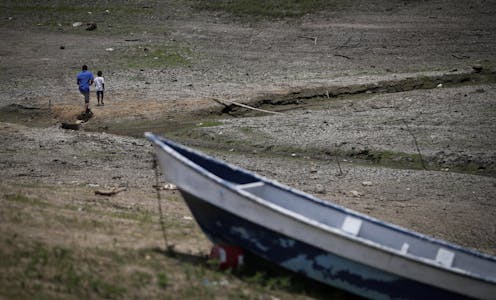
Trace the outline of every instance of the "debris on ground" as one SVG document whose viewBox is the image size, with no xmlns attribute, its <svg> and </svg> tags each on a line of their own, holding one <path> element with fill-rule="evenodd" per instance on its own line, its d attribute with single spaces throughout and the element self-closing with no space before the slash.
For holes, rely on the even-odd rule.
<svg viewBox="0 0 496 300">
<path fill-rule="evenodd" d="M 92 111 L 88 109 L 88 110 L 81 113 L 77 116 L 77 119 L 82 121 L 85 122 L 86 122 L 93 117 L 93 113 Z"/>
<path fill-rule="evenodd" d="M 67 122 L 62 122 L 61 124 L 61 128 L 64 129 L 75 130 L 79 130 L 81 126 L 82 122 L 81 120 L 77 120 L 77 121 L 73 123 Z"/>
<path fill-rule="evenodd" d="M 153 188 L 161 190 L 176 190 L 178 189 L 176 185 L 168 183 L 167 184 L 161 185 L 153 185 Z"/>
<path fill-rule="evenodd" d="M 110 196 L 112 196 L 124 191 L 128 189 L 125 187 L 114 187 L 108 190 L 97 190 L 95 191 L 95 195 Z"/>
</svg>

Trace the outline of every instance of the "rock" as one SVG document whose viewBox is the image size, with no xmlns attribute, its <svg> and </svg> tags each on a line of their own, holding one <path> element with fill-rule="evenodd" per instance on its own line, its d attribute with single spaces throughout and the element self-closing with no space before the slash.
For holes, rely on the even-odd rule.
<svg viewBox="0 0 496 300">
<path fill-rule="evenodd" d="M 110 52 L 114 51 L 114 48 L 107 48 L 104 50 Z"/>
<path fill-rule="evenodd" d="M 62 122 L 61 124 L 61 128 L 64 129 L 75 130 L 79 130 L 80 128 L 80 123 L 70 123 Z"/>
<path fill-rule="evenodd" d="M 326 190 L 324 186 L 319 184 L 317 186 L 316 184 L 315 192 L 319 194 L 325 194 L 326 192 Z"/>
<path fill-rule="evenodd" d="M 348 194 L 353 197 L 358 197 L 356 198 L 363 196 L 363 194 L 357 191 L 353 190 L 348 193 Z"/>
<path fill-rule="evenodd" d="M 87 23 L 87 25 L 86 30 L 88 31 L 92 31 L 97 29 L 97 27 L 96 23 Z"/>
<path fill-rule="evenodd" d="M 84 23 L 80 22 L 75 22 L 71 25 L 74 27 L 78 27 L 82 25 Z"/>
<path fill-rule="evenodd" d="M 362 186 L 371 186 L 374 184 L 370 181 L 363 181 L 362 184 Z"/>
<path fill-rule="evenodd" d="M 164 190 L 176 190 L 178 189 L 176 185 L 168 183 L 169 184 L 165 184 L 163 187 Z"/>
<path fill-rule="evenodd" d="M 475 73 L 480 73 L 483 69 L 482 65 L 476 64 L 477 65 L 473 65 L 472 68 L 473 69 Z"/>
</svg>

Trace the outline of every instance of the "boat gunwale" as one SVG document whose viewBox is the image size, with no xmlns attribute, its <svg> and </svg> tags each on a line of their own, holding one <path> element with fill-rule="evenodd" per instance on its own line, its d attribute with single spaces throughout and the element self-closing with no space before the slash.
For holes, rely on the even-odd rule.
<svg viewBox="0 0 496 300">
<path fill-rule="evenodd" d="M 351 241 L 372 248 L 415 262 L 421 263 L 430 267 L 444 271 L 452 272 L 462 276 L 483 281 L 489 283 L 496 283 L 496 278 L 490 277 L 485 277 L 467 270 L 453 267 L 449 267 L 439 264 L 434 260 L 403 252 L 394 248 L 382 245 L 369 239 L 344 233 L 340 229 L 314 220 L 304 215 L 293 211 L 257 196 L 239 187 L 239 185 L 224 179 L 195 163 L 189 159 L 172 147 L 173 146 L 198 156 L 208 161 L 225 166 L 234 171 L 239 171 L 253 177 L 262 182 L 271 185 L 276 188 L 292 193 L 311 201 L 314 203 L 360 219 L 365 220 L 382 227 L 431 243 L 441 246 L 496 263 L 496 257 L 484 253 L 442 240 L 431 237 L 418 232 L 409 230 L 400 226 L 380 220 L 336 204 L 331 202 L 325 201 L 306 193 L 242 168 L 233 165 L 172 141 L 147 132 L 145 135 L 148 139 L 184 164 L 208 179 L 212 180 L 236 193 L 255 202 L 262 207 L 266 207 L 272 210 L 287 216 L 299 222 Z"/>
</svg>

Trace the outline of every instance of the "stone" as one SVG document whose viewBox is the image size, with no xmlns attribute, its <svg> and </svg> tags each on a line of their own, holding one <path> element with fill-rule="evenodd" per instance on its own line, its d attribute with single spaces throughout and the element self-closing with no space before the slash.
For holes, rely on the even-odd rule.
<svg viewBox="0 0 496 300">
<path fill-rule="evenodd" d="M 62 122 L 61 124 L 61 128 L 64 129 L 75 130 L 79 130 L 80 128 L 80 124 L 76 123 L 74 123 Z"/>
<path fill-rule="evenodd" d="M 475 73 L 479 73 L 482 72 L 483 68 L 482 65 L 476 64 L 477 65 L 473 65 L 472 68 L 473 69 Z"/>
<path fill-rule="evenodd" d="M 357 191 L 353 190 L 349 192 L 349 195 L 353 197 L 357 197 L 357 198 L 362 196 L 363 194 Z"/>
<path fill-rule="evenodd" d="M 86 30 L 88 31 L 92 31 L 97 29 L 97 24 L 95 23 L 87 23 L 87 24 Z"/>
<path fill-rule="evenodd" d="M 316 184 L 315 192 L 319 194 L 325 194 L 326 192 L 326 190 L 324 186 L 319 184 L 317 186 Z"/>
</svg>

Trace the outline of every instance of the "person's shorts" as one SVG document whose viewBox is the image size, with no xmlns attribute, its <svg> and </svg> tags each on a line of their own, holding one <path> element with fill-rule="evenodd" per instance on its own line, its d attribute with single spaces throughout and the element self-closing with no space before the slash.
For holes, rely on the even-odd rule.
<svg viewBox="0 0 496 300">
<path fill-rule="evenodd" d="M 90 92 L 89 90 L 85 91 L 87 90 L 82 90 L 80 89 L 81 94 L 84 96 L 85 103 L 89 103 L 90 97 Z"/>
<path fill-rule="evenodd" d="M 96 94 L 97 96 L 100 95 L 103 97 L 104 93 L 104 91 L 96 91 Z"/>
</svg>

